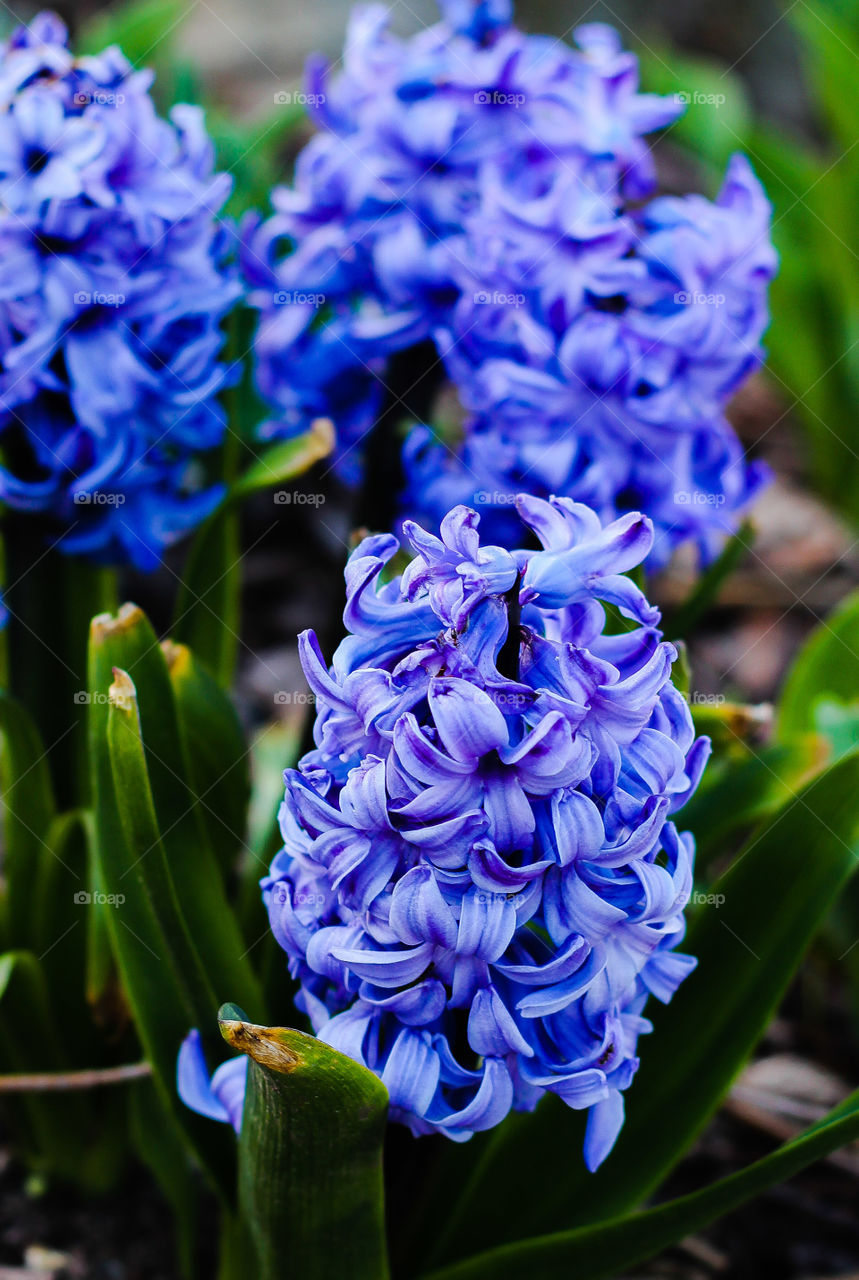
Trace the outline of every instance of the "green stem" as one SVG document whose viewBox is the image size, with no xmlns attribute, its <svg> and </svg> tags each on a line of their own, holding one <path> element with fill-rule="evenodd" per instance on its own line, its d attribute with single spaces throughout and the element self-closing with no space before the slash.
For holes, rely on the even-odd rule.
<svg viewBox="0 0 859 1280">
<path fill-rule="evenodd" d="M 279 1280 L 292 1275 L 307 1280 L 387 1280 L 389 1273 L 385 1238 L 382 1154 L 389 1096 L 381 1081 L 364 1067 L 315 1038 L 293 1029 L 260 1027 L 249 1023 L 235 1006 L 223 1006 L 220 1016 L 221 1033 L 231 1046 L 250 1057 L 239 1154 L 239 1199 L 257 1254 L 256 1280 Z"/>
</svg>

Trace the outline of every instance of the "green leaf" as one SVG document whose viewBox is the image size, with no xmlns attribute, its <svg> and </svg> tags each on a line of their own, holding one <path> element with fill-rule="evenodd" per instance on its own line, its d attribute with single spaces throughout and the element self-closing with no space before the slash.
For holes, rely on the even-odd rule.
<svg viewBox="0 0 859 1280">
<path fill-rule="evenodd" d="M 26 707 L 5 693 L 0 692 L 0 733 L 3 739 L 0 754 L 0 781 L 2 785 L 4 816 L 4 931 L 8 944 L 14 947 L 32 947 L 36 916 L 40 909 L 37 886 L 43 874 L 44 863 L 53 856 L 46 840 L 56 811 L 47 755 L 36 727 Z"/>
<path fill-rule="evenodd" d="M 295 718 L 288 721 L 269 724 L 257 733 L 251 747 L 252 789 L 248 820 L 248 842 L 241 868 L 238 909 L 244 935 L 249 945 L 255 944 L 266 931 L 267 918 L 259 887 L 259 879 L 267 870 L 283 842 L 278 823 L 278 813 L 284 797 L 283 772 L 295 764 L 299 754 L 303 719 Z"/>
<path fill-rule="evenodd" d="M 224 688 L 231 686 L 238 651 L 240 619 L 240 564 L 241 558 L 239 512 L 227 503 L 214 512 L 200 527 L 192 543 L 179 588 L 175 617 L 172 630 L 177 641 L 187 644 Z"/>
<path fill-rule="evenodd" d="M 802 1169 L 859 1136 L 859 1092 L 855 1093 L 818 1123 L 765 1158 L 715 1184 L 655 1208 L 612 1221 L 503 1246 L 432 1273 L 426 1280 L 517 1280 L 526 1275 L 545 1280 L 608 1280 L 716 1220 L 761 1192 L 792 1177 Z"/>
<path fill-rule="evenodd" d="M 461 1190 L 433 1261 L 469 1254 L 520 1235 L 605 1220 L 636 1208 L 663 1180 L 708 1121 L 768 1023 L 814 933 L 854 869 L 859 851 L 859 754 L 852 753 L 813 780 L 757 832 L 724 875 L 711 886 L 713 904 L 697 912 L 682 949 L 698 958 L 698 965 L 667 1007 L 647 1006 L 655 1031 L 641 1044 L 641 1066 L 627 1096 L 627 1121 L 612 1153 L 596 1174 L 587 1174 L 576 1153 L 583 1133 L 582 1119 L 546 1098 L 531 1117 L 516 1117 L 491 1134 L 465 1187 Z M 539 1168 L 542 1176 L 532 1184 L 502 1176 L 509 1168 Z"/>
<path fill-rule="evenodd" d="M 829 129 L 843 150 L 852 151 L 859 133 L 859 108 L 856 101 L 856 64 L 859 42 L 855 29 L 839 16 L 832 5 L 819 2 L 815 8 L 803 4 L 790 11 L 790 21 L 802 39 L 800 46 L 810 70 L 815 97 L 823 109 Z"/>
<path fill-rule="evenodd" d="M 119 815 L 131 862 L 133 880 L 129 880 L 129 892 L 137 886 L 146 897 L 161 935 L 161 940 L 170 964 L 171 978 L 183 992 L 195 1026 L 205 1027 L 216 999 L 211 983 L 189 931 L 177 896 L 166 853 L 159 830 L 142 741 L 136 689 L 127 673 L 114 667 L 114 680 L 109 692 L 108 746 Z"/>
<path fill-rule="evenodd" d="M 825 697 L 817 701 L 815 709 L 815 723 L 821 739 L 828 743 L 833 757 L 836 759 L 852 750 L 859 741 L 859 699 L 846 705 Z"/>
<path fill-rule="evenodd" d="M 123 986 L 162 1106 L 175 1121 L 192 1150 L 226 1200 L 231 1199 L 234 1183 L 235 1156 L 231 1135 L 182 1106 L 175 1091 L 176 1057 L 182 1041 L 193 1024 L 193 1014 L 183 990 L 171 973 L 162 928 L 152 912 L 149 894 L 136 886 L 136 855 L 131 854 L 117 803 L 108 740 L 108 695 L 114 666 L 135 669 L 143 702 L 142 721 L 144 739 L 158 739 L 159 728 L 178 737 L 171 692 L 160 648 L 140 610 L 126 605 L 115 619 L 105 615 L 94 620 L 91 630 L 89 688 L 94 692 L 89 708 L 90 751 L 94 784 L 96 851 L 101 889 L 114 900 L 106 919 Z M 185 849 L 185 862 L 193 861 L 197 851 Z M 216 946 L 218 937 L 205 939 Z M 174 877 L 180 868 L 172 866 Z"/>
<path fill-rule="evenodd" d="M 694 834 L 696 842 L 696 874 L 718 854 L 728 849 L 728 837 L 749 828 L 774 814 L 827 763 L 827 752 L 817 735 L 808 735 L 788 745 L 773 744 L 745 753 L 742 759 L 724 756 L 709 763 L 697 792 L 687 803 L 682 814 L 682 825 Z"/>
<path fill-rule="evenodd" d="M 230 496 L 232 500 L 242 499 L 256 492 L 272 488 L 306 471 L 314 464 L 329 455 L 334 445 L 334 433 L 332 423 L 327 419 L 316 419 L 307 433 L 294 438 L 277 442 L 265 450 L 247 469 L 233 487 Z"/>
<path fill-rule="evenodd" d="M 250 791 L 250 766 L 248 749 L 240 721 L 230 698 L 186 646 L 166 641 L 162 646 L 174 695 L 188 766 L 191 789 L 200 804 L 202 822 L 225 879 L 237 870 L 240 852 L 246 848 L 245 838 Z"/>
<path fill-rule="evenodd" d="M 92 826 L 89 815 L 81 811 L 74 811 L 56 817 L 47 831 L 46 848 L 34 894 L 34 912 L 31 946 L 40 957 L 50 992 L 53 1014 L 64 1048 L 65 1061 L 77 1066 L 93 1066 L 103 1058 L 95 1039 L 86 997 L 88 940 L 96 919 L 107 907 L 99 904 L 90 887 L 89 873 Z"/>
<path fill-rule="evenodd" d="M 253 783 L 248 820 L 248 846 L 266 868 L 282 842 L 278 825 L 278 812 L 284 796 L 283 774 L 285 769 L 295 765 L 300 753 L 301 736 L 304 724 L 303 716 L 266 724 L 254 737 L 251 747 L 251 766 Z"/>
<path fill-rule="evenodd" d="M 817 713 L 822 703 L 855 704 L 859 698 L 859 591 L 854 591 L 815 629 L 795 660 L 784 684 L 777 708 L 777 734 L 781 741 L 786 742 L 821 728 Z"/>
<path fill-rule="evenodd" d="M 92 897 L 88 918 L 85 972 L 85 990 L 87 1003 L 95 1011 L 98 1020 L 105 1021 L 105 1010 L 114 1011 L 117 995 L 117 975 L 111 940 L 110 916 L 114 908 L 107 900 L 108 896 L 103 869 L 98 856 L 97 828 L 94 813 L 87 811 L 84 820 L 87 826 L 87 881 Z M 93 770 L 93 782 L 95 778 L 95 764 Z"/>
<path fill-rule="evenodd" d="M 234 1005 L 227 1005 L 218 1016 L 222 1034 L 233 1049 L 249 1055 L 248 1081 L 239 1146 L 239 1200 L 257 1252 L 257 1267 L 249 1269 L 260 1280 L 278 1280 L 285 1275 L 299 1275 L 305 1280 L 385 1280 L 388 1274 L 385 1239 L 382 1158 L 388 1106 L 387 1089 L 371 1071 L 317 1039 L 295 1030 L 252 1025 Z"/>
<path fill-rule="evenodd" d="M 211 820 L 217 821 L 217 810 L 211 797 L 198 792 L 191 782 L 192 768 L 187 757 L 165 655 L 147 618 L 136 606 L 124 606 L 116 619 L 97 619 L 104 657 L 97 698 L 108 699 L 114 665 L 130 674 L 137 689 L 144 750 L 158 824 L 178 902 L 217 998 L 235 992 L 252 1011 L 264 1010 L 261 991 L 252 968 L 234 911 L 227 899 L 218 860 L 208 840 L 202 816 L 208 809 Z M 226 776 L 234 761 L 227 759 L 221 771 Z"/>
</svg>

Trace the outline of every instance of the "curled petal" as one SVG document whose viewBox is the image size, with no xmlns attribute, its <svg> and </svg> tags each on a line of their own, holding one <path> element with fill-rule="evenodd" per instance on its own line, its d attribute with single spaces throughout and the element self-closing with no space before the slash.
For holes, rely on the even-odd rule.
<svg viewBox="0 0 859 1280">
<path fill-rule="evenodd" d="M 477 1092 L 469 1103 L 459 1111 L 445 1117 L 438 1122 L 440 1128 L 447 1132 L 480 1132 L 493 1127 L 506 1117 L 513 1102 L 513 1086 L 508 1069 L 501 1059 L 490 1057 L 485 1060 L 483 1078 Z"/>
<path fill-rule="evenodd" d="M 404 943 L 415 944 L 428 942 L 450 950 L 456 943 L 458 929 L 455 917 L 442 895 L 432 870 L 428 867 L 420 866 L 409 870 L 395 887 L 391 902 L 390 919 L 391 926 Z"/>
<path fill-rule="evenodd" d="M 428 697 L 432 716 L 446 750 L 456 761 L 471 762 L 508 743 L 508 732 L 504 717 L 486 693 L 462 679 L 442 677 L 431 680 Z"/>
</svg>

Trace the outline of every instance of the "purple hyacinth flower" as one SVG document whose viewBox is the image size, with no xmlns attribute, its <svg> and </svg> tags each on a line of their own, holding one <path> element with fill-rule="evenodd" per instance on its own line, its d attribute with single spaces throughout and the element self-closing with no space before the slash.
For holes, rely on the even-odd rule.
<svg viewBox="0 0 859 1280">
<path fill-rule="evenodd" d="M 129 563 L 146 570 L 159 565 L 165 548 L 211 513 L 223 491 L 204 482 L 201 458 L 224 438 L 225 417 L 217 396 L 234 375 L 222 358 L 222 321 L 241 291 L 228 253 L 231 234 L 217 216 L 231 190 L 229 177 L 215 172 L 213 148 L 198 108 L 177 105 L 166 120 L 158 115 L 150 96 L 151 74 L 136 71 L 116 47 L 84 58 L 70 52 L 66 29 L 56 16 L 42 13 L 0 45 L 0 443 L 0 499 L 9 508 L 38 517 L 47 537 L 64 551 L 106 564 Z"/>
<path fill-rule="evenodd" d="M 633 514 L 605 526 L 581 504 L 521 496 L 516 509 L 541 546 L 511 551 L 480 544 L 478 515 L 463 506 L 446 515 L 438 538 L 411 524 L 406 531 L 416 556 L 401 576 L 382 581 L 397 544 L 391 536 L 367 538 L 353 553 L 347 569 L 346 635 L 327 667 L 312 633 L 302 636 L 301 657 L 316 699 L 315 748 L 287 773 L 280 822 L 284 844 L 262 886 L 271 926 L 300 990 L 298 1001 L 318 1036 L 378 1074 L 389 1090 L 393 1117 L 417 1134 L 442 1133 L 457 1141 L 500 1123 L 511 1110 L 531 1110 L 546 1091 L 589 1113 L 584 1156 L 591 1170 L 606 1159 L 623 1121 L 623 1096 L 634 1080 L 648 999 L 667 1001 L 696 962 L 678 951 L 692 884 L 693 841 L 673 820 L 697 785 L 709 751 L 707 739 L 696 739 L 688 706 L 670 679 L 676 650 L 660 638 L 658 614 L 624 574 L 647 556 L 653 533 L 647 518 Z M 631 628 L 615 635 L 607 630 L 607 605 L 621 610 Z"/>
<path fill-rule="evenodd" d="M 273 192 L 274 216 L 249 219 L 244 231 L 244 269 L 260 321 L 256 341 L 257 386 L 272 409 L 266 435 L 294 435 L 319 413 L 331 416 L 338 431 L 337 470 L 350 486 L 361 480 L 366 442 L 383 407 L 401 398 L 394 375 L 419 343 L 435 348 L 435 370 L 455 391 L 463 411 L 461 427 L 434 430 L 433 377 L 416 372 L 402 414 L 411 428 L 402 455 L 401 515 L 433 529 L 456 504 L 480 505 L 487 537 L 510 548 L 518 536 L 512 501 L 518 491 L 571 496 L 609 522 L 626 511 L 643 511 L 655 524 L 651 566 L 665 564 L 676 546 L 691 540 L 704 562 L 713 558 L 769 475 L 762 463 L 749 462 L 725 415 L 730 398 L 763 357 L 767 287 L 777 264 L 770 237 L 770 206 L 746 159 L 734 156 L 719 197 L 658 197 L 649 134 L 674 122 L 684 108 L 678 99 L 640 92 L 638 62 L 610 27 L 588 23 L 574 31 L 576 47 L 516 29 L 507 0 L 446 0 L 439 23 L 405 40 L 393 36 L 382 5 L 355 9 L 341 67 L 336 74 L 317 59 L 308 66 L 308 90 L 318 131 L 298 157 L 293 185 Z"/>
</svg>

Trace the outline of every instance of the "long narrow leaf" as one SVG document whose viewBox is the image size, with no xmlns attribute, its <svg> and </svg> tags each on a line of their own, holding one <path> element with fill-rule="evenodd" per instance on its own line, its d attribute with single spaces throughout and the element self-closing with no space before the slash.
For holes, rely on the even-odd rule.
<svg viewBox="0 0 859 1280">
<path fill-rule="evenodd" d="M 248 806 L 250 798 L 250 768 L 249 753 L 240 721 L 230 698 L 186 646 L 168 643 L 163 646 L 185 748 L 190 783 L 195 796 L 203 800 L 200 816 L 211 847 L 226 878 L 236 871 L 245 842 Z"/>
<path fill-rule="evenodd" d="M 184 991 L 194 1024 L 205 1028 L 216 998 L 209 979 L 190 934 L 178 899 L 158 826 L 142 742 L 136 690 L 128 674 L 117 668 L 111 688 L 108 724 L 108 746 L 120 821 L 132 861 L 131 868 L 134 878 L 129 884 L 130 891 L 136 884 L 145 895 L 162 936 L 171 966 L 170 978 Z"/>
<path fill-rule="evenodd" d="M 106 620 L 101 630 L 100 684 L 93 692 L 99 710 L 104 708 L 115 666 L 129 673 L 137 690 L 143 744 L 161 840 L 165 848 L 176 895 L 217 998 L 234 993 L 255 1016 L 264 1014 L 263 1001 L 236 918 L 228 902 L 218 860 L 209 840 L 204 815 L 214 823 L 218 812 L 211 790 L 217 779 L 210 779 L 202 792 L 192 785 L 193 771 L 188 757 L 166 659 L 154 631 L 141 609 L 125 605 L 115 620 Z M 228 778 L 235 762 L 231 757 L 223 762 L 220 782 Z"/>
<path fill-rule="evenodd" d="M 230 1135 L 182 1106 L 175 1089 L 176 1055 L 194 1020 L 185 995 L 170 973 L 168 952 L 147 895 L 134 889 L 133 864 L 138 856 L 130 853 L 117 804 L 107 736 L 108 710 L 107 695 L 114 665 L 142 663 L 146 638 L 139 609 L 124 608 L 116 619 L 106 616 L 94 619 L 91 631 L 89 688 L 94 691 L 89 708 L 90 752 L 94 782 L 96 854 L 102 891 L 113 899 L 114 908 L 105 916 L 124 989 L 146 1057 L 153 1068 L 153 1079 L 162 1106 L 175 1122 L 195 1155 L 227 1201 L 233 1195 L 236 1159 Z M 149 713 L 157 720 L 157 704 Z"/>
<path fill-rule="evenodd" d="M 818 730 L 816 712 L 821 702 L 826 699 L 852 704 L 859 702 L 859 591 L 854 591 L 813 632 L 793 664 L 782 691 L 778 706 L 777 729 L 781 741 L 788 741 L 802 734 Z"/>
<path fill-rule="evenodd" d="M 526 1274 L 542 1280 L 607 1280 L 723 1216 L 766 1189 L 792 1177 L 802 1169 L 859 1136 L 859 1091 L 817 1124 L 765 1158 L 711 1186 L 655 1208 L 622 1219 L 504 1246 L 431 1273 L 426 1280 L 518 1280 Z"/>
<path fill-rule="evenodd" d="M 482 1150 L 475 1171 L 458 1195 L 447 1230 L 435 1249 L 439 1261 L 474 1252 L 521 1235 L 603 1220 L 635 1209 L 660 1184 L 710 1118 L 776 1008 L 812 936 L 855 867 L 859 850 L 859 754 L 854 752 L 816 778 L 758 832 L 728 870 L 711 888 L 714 902 L 697 913 L 683 949 L 698 957 L 698 966 L 666 1008 L 648 1007 L 655 1031 L 641 1045 L 641 1068 L 627 1096 L 627 1122 L 611 1155 L 596 1174 L 586 1174 L 576 1154 L 583 1133 L 580 1117 L 547 1098 L 532 1116 L 520 1117 L 496 1130 Z M 511 1167 L 541 1169 L 533 1184 L 502 1176 Z"/>
</svg>

